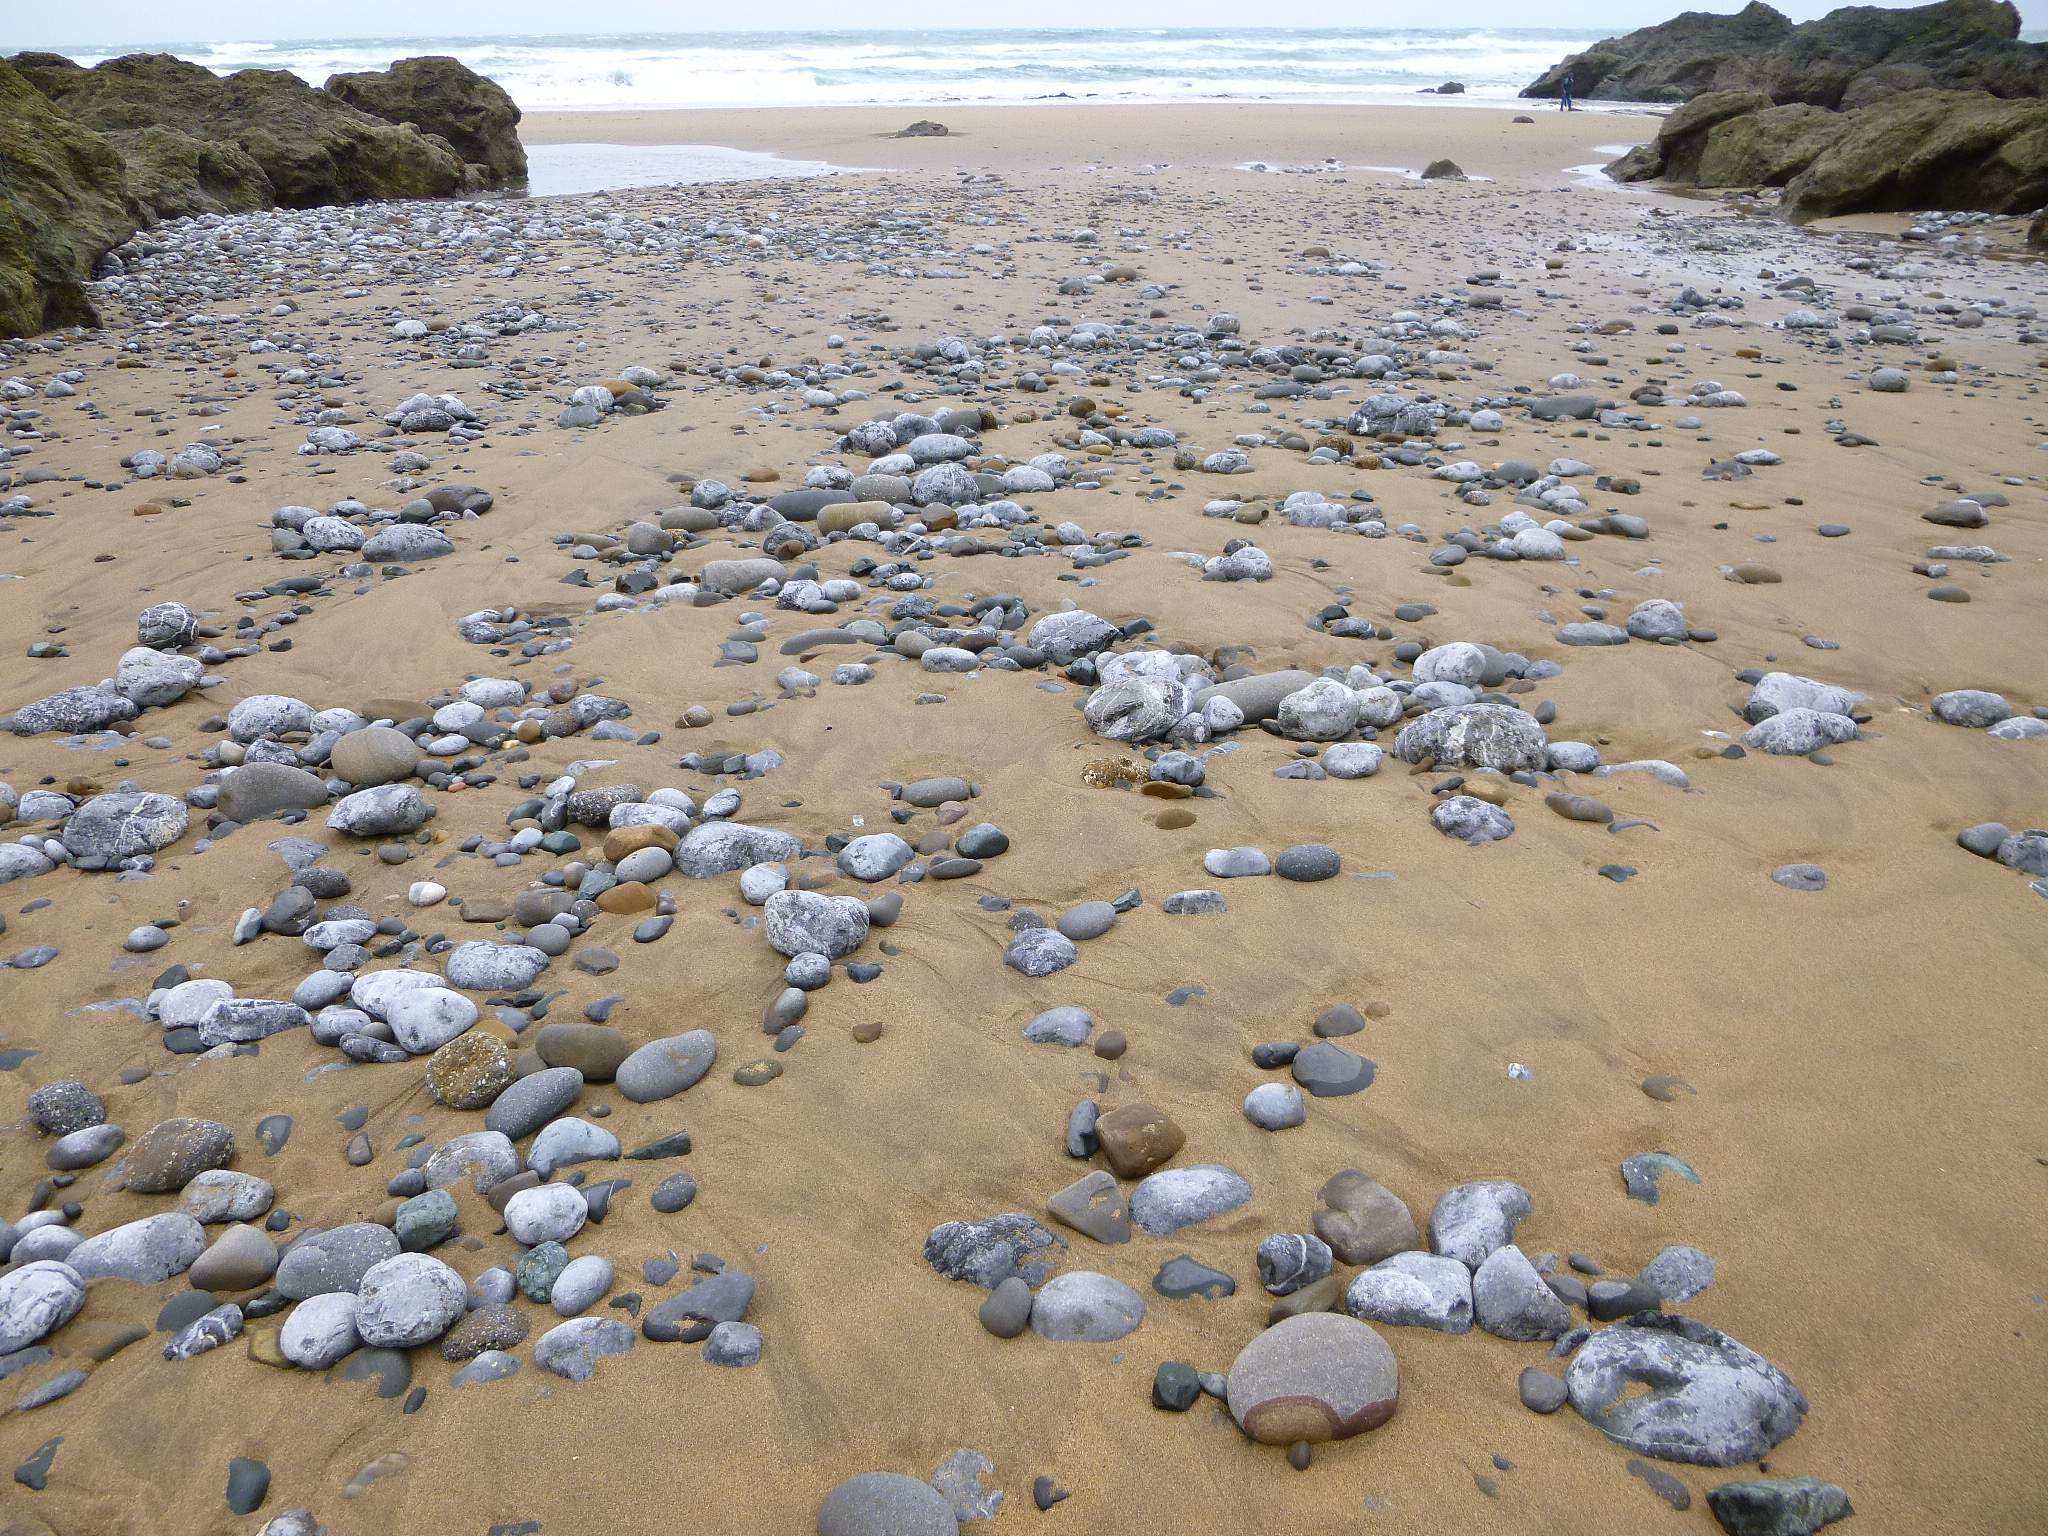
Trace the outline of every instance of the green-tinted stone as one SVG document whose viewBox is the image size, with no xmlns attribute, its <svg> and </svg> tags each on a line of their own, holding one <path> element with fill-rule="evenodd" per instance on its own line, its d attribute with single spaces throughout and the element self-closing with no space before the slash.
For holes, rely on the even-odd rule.
<svg viewBox="0 0 2048 1536">
<path fill-rule="evenodd" d="M 392 1225 L 404 1250 L 414 1252 L 424 1251 L 454 1236 L 458 1229 L 459 1215 L 455 1200 L 446 1189 L 434 1189 L 408 1199 L 399 1207 Z"/>
<path fill-rule="evenodd" d="M 531 1301 L 546 1302 L 550 1297 L 555 1281 L 569 1262 L 569 1254 L 561 1243 L 550 1241 L 531 1249 L 521 1259 L 516 1270 L 516 1279 L 522 1293 Z"/>
</svg>

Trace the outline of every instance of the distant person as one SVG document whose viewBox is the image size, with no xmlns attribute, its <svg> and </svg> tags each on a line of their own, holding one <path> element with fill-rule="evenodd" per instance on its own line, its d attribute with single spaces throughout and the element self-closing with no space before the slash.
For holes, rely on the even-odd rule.
<svg viewBox="0 0 2048 1536">
<path fill-rule="evenodd" d="M 1561 83 L 1560 110 L 1566 112 L 1574 111 L 1573 100 L 1575 84 L 1574 77 L 1568 72 L 1564 77 Z"/>
</svg>

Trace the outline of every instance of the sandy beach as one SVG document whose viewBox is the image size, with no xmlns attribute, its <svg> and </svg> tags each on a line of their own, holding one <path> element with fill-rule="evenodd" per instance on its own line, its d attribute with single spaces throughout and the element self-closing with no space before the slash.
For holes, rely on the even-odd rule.
<svg viewBox="0 0 2048 1536">
<path fill-rule="evenodd" d="M 329 831 L 327 808 L 210 837 L 203 805 L 143 879 L 61 868 L 6 884 L 0 959 L 52 945 L 48 963 L 0 972 L 0 1045 L 16 1063 L 0 1166 L 14 1219 L 49 1172 L 27 1092 L 74 1077 L 98 1092 L 128 1147 L 44 1198 L 90 1234 L 175 1207 L 124 1185 L 122 1157 L 168 1116 L 217 1120 L 299 1230 L 394 1219 L 388 1181 L 484 1116 L 435 1101 L 416 1061 L 356 1064 L 300 1027 L 236 1049 L 172 1055 L 143 1004 L 170 965 L 285 1000 L 322 961 L 292 934 L 233 937 L 291 881 L 271 842 L 310 837 L 382 934 L 365 969 L 445 966 L 426 938 L 519 940 L 509 904 L 563 858 L 478 852 L 554 781 L 741 796 L 736 819 L 802 840 L 792 875 L 836 896 L 902 895 L 901 915 L 833 969 L 786 1051 L 761 1026 L 785 976 L 732 872 L 655 880 L 674 926 L 636 944 L 645 909 L 599 912 L 534 984 L 550 1023 L 598 1013 L 631 1044 L 708 1029 L 717 1063 L 685 1094 L 642 1104 L 593 1079 L 574 1108 L 631 1149 L 686 1127 L 687 1157 L 565 1170 L 634 1184 L 566 1245 L 616 1266 L 600 1315 L 633 1327 L 710 1255 L 753 1277 L 762 1358 L 742 1371 L 645 1337 L 577 1383 L 533 1363 L 555 1311 L 532 1301 L 518 1375 L 459 1389 L 435 1346 L 411 1349 L 398 1386 L 274 1365 L 276 1315 L 195 1360 L 166 1362 L 157 1314 L 190 1284 L 101 1281 L 5 1401 L 70 1368 L 90 1376 L 60 1401 L 0 1416 L 0 1466 L 58 1442 L 43 1486 L 0 1493 L 0 1531 L 244 1531 L 301 1506 L 333 1532 L 809 1532 L 828 1489 L 866 1470 L 926 1478 L 963 1447 L 990 1459 L 996 1531 L 1711 1532 L 1706 1493 L 1757 1466 L 1649 1468 L 1572 1409 L 1539 1416 L 1516 1398 L 1525 1366 L 1564 1373 L 1548 1343 L 1381 1325 L 1401 1373 L 1393 1419 L 1292 1469 L 1209 1396 L 1173 1415 L 1148 1400 L 1162 1361 L 1223 1373 L 1269 1317 L 1254 1254 L 1269 1233 L 1308 1233 L 1324 1181 L 1357 1167 L 1404 1200 L 1419 1226 L 1453 1185 L 1511 1179 L 1532 1198 L 1514 1241 L 1529 1258 L 1583 1254 L 1625 1280 L 1674 1244 L 1712 1256 L 1712 1287 L 1674 1306 L 1779 1366 L 1809 1406 L 1767 1467 L 1846 1488 L 1861 1532 L 2028 1532 L 2046 1524 L 2045 900 L 2028 874 L 1957 846 L 1965 827 L 2048 824 L 2048 745 L 1936 719 L 1935 695 L 1987 689 L 2024 719 L 2048 704 L 2039 322 L 2048 280 L 2005 222 L 1902 243 L 1903 218 L 1815 230 L 1566 174 L 1654 131 L 1649 117 L 1543 109 L 1067 105 L 528 115 L 529 146 L 717 144 L 872 172 L 555 199 L 262 214 L 172 233 L 102 291 L 106 329 L 13 349 L 0 371 L 33 387 L 0 468 L 0 711 L 111 676 L 148 604 L 184 602 L 233 649 L 214 685 L 98 736 L 0 735 L 0 779 L 17 790 L 189 792 L 220 766 L 218 715 L 258 694 L 400 722 L 432 714 L 474 677 L 529 684 L 464 788 L 421 786 L 435 818 L 410 839 Z M 934 671 L 893 640 L 905 619 L 969 633 L 997 595 L 1026 617 L 980 647 L 991 660 L 1068 602 L 1215 673 L 1364 667 L 1407 685 L 1416 651 L 1473 641 L 1526 664 L 1487 686 L 1608 763 L 1673 770 L 1502 774 L 1395 756 L 1365 779 L 1279 777 L 1309 746 L 1251 722 L 1202 742 L 1117 742 L 1089 728 L 1090 681 L 1062 667 Z M 916 543 L 808 534 L 783 563 L 860 585 L 829 617 L 758 596 L 654 602 L 648 589 L 775 548 L 773 524 L 664 519 L 710 480 L 765 501 L 825 465 L 870 472 L 842 436 L 877 416 L 980 408 L 971 463 L 1000 470 L 1059 453 L 1074 471 L 1006 528 L 925 506 Z M 1046 1200 L 1096 1167 L 1062 1145 L 1078 1099 L 1160 1108 L 1187 1133 L 1170 1166 L 1224 1165 L 1250 1183 L 1248 1202 L 1176 1233 L 1105 1246 L 1047 1217 Z M 1144 1298 L 1143 1324 L 1108 1344 L 993 1338 L 976 1319 L 985 1292 L 925 1261 L 932 1229 L 1011 1211 L 1047 1222 L 1053 1270 L 1106 1273 Z M 448 483 L 492 493 L 438 559 L 284 558 L 277 509 L 395 508 Z M 1270 1132 L 1242 1112 L 1260 1042 L 1298 1042 L 1335 1003 L 1362 1009 L 1372 1084 Z M 1518 487 L 1436 470 L 1569 459 L 1584 522 L 1627 514 L 1548 559 L 1484 557 Z M 1858 736 L 1810 756 L 1736 753 L 1756 675 L 1806 676 L 1860 695 Z M 898 830 L 928 864 L 983 821 L 1009 842 L 959 878 L 861 884 L 836 868 L 827 838 Z M 1137 890 L 1143 900 L 1042 979 L 1004 963 L 1017 923 Z M 496 1209 L 461 1181 L 459 1235 L 431 1250 L 466 1281 L 520 1259 Z M 559 681 L 632 707 L 618 738 L 511 733 Z M 1334 847 L 1336 879 L 1212 878 L 1209 849 Z M 1565 644 L 1563 625 L 1625 622 L 1652 598 L 1683 605 L 1673 643 Z M 561 427 L 573 391 L 639 369 L 660 409 Z M 1203 791 L 1094 787 L 1102 759 L 1146 776 L 1148 744 L 1201 757 Z M 560 621 L 561 650 L 471 643 L 456 622 L 485 608 Z M 1061 1004 L 1128 1038 L 1120 1057 L 1025 1041 L 1024 1026 Z M 1468 847 L 1431 822 L 1459 788 L 1512 816 L 1513 836 Z M 533 1004 L 491 1006 L 511 988 L 468 993 L 521 1072 L 535 1067 Z M 123 458 L 208 441 L 228 462 L 199 479 L 136 478 Z M 1347 425 L 1374 395 L 1445 404 L 1426 435 Z M 415 393 L 460 395 L 475 433 L 386 428 Z M 1183 1253 L 1232 1277 L 1234 1295 L 1170 1300 L 1151 1281 Z M 883 787 L 956 774 L 979 788 L 953 823 Z M 1372 512 L 1384 537 L 1289 518 L 1298 492 Z M 1653 1205 L 1625 1193 L 1621 1163 L 1652 1151 L 1683 1161 Z M 1645 419 L 1539 419 L 1530 402 L 1579 393 Z M 1203 580 L 1233 539 L 1270 556 L 1270 580 Z M 229 1458 L 269 1468 L 259 1513 L 227 1512 Z M 785 643 L 866 617 L 890 643 Z M 1922 514 L 1976 492 L 1987 526 L 1935 526 Z M 680 1168 L 701 1192 L 671 1215 L 647 1196 Z M 1169 916 L 1173 893 L 1214 888 L 1227 911 Z M 917 351 L 946 337 L 985 365 L 966 375 Z M 1606 823 L 1552 813 L 1559 791 L 1604 801 Z M 637 523 L 673 535 L 665 563 L 626 543 Z M 725 754 L 778 754 L 758 777 L 709 769 Z M 353 451 L 301 453 L 321 426 L 360 437 Z M 167 946 L 128 954 L 123 936 L 166 918 Z M 1443 156 L 1483 182 L 1404 178 Z M 1393 381 L 1330 361 L 1397 354 Z M 274 1113 L 295 1127 L 273 1156 L 255 1132 Z M 893 138 L 916 115 L 945 121 L 946 138 Z M 1824 890 L 1773 881 L 1793 864 L 1824 870 Z M 1166 428 L 1174 446 L 1140 447 L 1110 429 Z M 1896 311 L 1912 341 L 1866 339 Z M 1245 473 L 1200 467 L 1237 444 Z M 1929 554 L 1984 543 L 2001 562 Z M 1431 560 L 1462 529 L 1473 557 Z"/>
</svg>

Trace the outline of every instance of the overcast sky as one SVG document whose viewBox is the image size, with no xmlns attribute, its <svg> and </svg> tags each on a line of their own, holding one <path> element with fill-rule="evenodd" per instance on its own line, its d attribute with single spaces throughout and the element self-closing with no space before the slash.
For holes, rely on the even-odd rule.
<svg viewBox="0 0 2048 1536">
<path fill-rule="evenodd" d="M 930 0 L 870 0 L 854 9 L 842 0 L 781 0 L 771 16 L 753 16 L 701 0 L 617 0 L 591 11 L 566 8 L 556 0 L 497 0 L 478 8 L 440 10 L 412 0 L 354 0 L 345 6 L 304 0 L 78 0 L 47 6 L 31 0 L 0 0 L 0 54 L 26 47 L 172 41 L 252 41 L 303 38 L 558 34 L 586 25 L 603 32 L 722 30 L 737 27 L 842 28 L 928 25 L 935 9 L 959 17 L 972 8 L 935 7 Z M 1539 9 L 1522 0 L 1466 0 L 1435 14 L 1392 0 L 1258 0 L 1130 0 L 1112 10 L 1117 25 L 1227 26 L 1246 25 L 1408 27 L 1423 19 L 1456 26 L 1545 26 L 1575 30 L 1626 31 L 1686 9 L 1734 12 L 1745 0 L 1554 0 Z M 1100 25 L 1106 17 L 1101 0 L 1034 0 L 1029 6 L 989 8 L 976 22 L 988 26 L 1058 27 Z M 1779 9 L 1801 21 L 1834 8 L 1825 0 L 1777 0 Z M 2048 0 L 2019 0 L 2028 25 L 2048 26 Z M 1914 0 L 1878 0 L 1896 8 Z"/>
</svg>

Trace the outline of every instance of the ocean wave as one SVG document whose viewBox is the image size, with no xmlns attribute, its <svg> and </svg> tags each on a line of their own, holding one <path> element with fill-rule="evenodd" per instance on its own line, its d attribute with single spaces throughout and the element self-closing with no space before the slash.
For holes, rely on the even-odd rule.
<svg viewBox="0 0 2048 1536">
<path fill-rule="evenodd" d="M 454 36 L 285 42 L 230 40 L 155 45 L 225 74 L 244 68 L 286 69 L 317 85 L 333 74 L 383 68 L 399 56 L 451 53 L 505 87 L 528 110 L 1016 102 L 1061 96 L 1164 101 L 1255 97 L 1330 101 L 1400 99 L 1449 79 L 1461 81 L 1471 101 L 1505 100 L 1552 63 L 1592 39 L 1556 30 L 1457 27 L 1434 29 L 1033 29 L 949 31 L 567 35 L 555 37 Z M 102 48 L 73 54 L 84 64 L 130 50 Z"/>
</svg>

